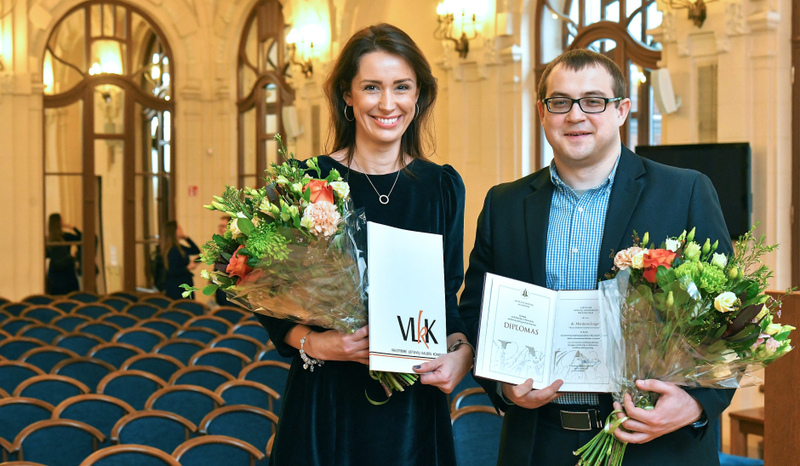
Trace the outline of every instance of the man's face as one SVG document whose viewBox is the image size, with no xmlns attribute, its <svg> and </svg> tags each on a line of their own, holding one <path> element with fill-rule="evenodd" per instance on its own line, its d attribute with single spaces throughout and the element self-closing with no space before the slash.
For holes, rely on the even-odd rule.
<svg viewBox="0 0 800 466">
<path fill-rule="evenodd" d="M 630 108 L 630 100 L 625 98 L 622 102 L 610 102 L 603 113 L 595 114 L 585 114 L 576 102 L 567 114 L 554 114 L 549 112 L 542 101 L 537 104 L 541 122 L 547 139 L 553 149 L 556 166 L 569 166 L 575 168 L 590 167 L 599 163 L 608 157 L 616 157 L 620 149 L 619 127 L 624 123 Z M 614 98 L 612 77 L 602 66 L 589 66 L 579 70 L 569 70 L 558 64 L 548 77 L 546 98 L 555 97 L 567 97 L 575 99 L 586 97 Z"/>
<path fill-rule="evenodd" d="M 229 224 L 229 219 L 227 218 L 221 218 L 219 223 L 218 226 L 218 234 L 222 236 L 223 236 L 227 228 L 228 222 Z"/>
</svg>

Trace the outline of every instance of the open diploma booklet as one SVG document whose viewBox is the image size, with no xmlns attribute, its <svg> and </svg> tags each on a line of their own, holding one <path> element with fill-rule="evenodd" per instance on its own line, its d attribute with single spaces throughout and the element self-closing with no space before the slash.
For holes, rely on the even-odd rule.
<svg viewBox="0 0 800 466">
<path fill-rule="evenodd" d="M 409 231 L 369 222 L 367 226 L 368 245 L 369 315 L 369 370 L 390 372 L 413 373 L 412 366 L 434 359 L 447 352 L 447 342 L 444 280 L 443 235 Z"/>
<path fill-rule="evenodd" d="M 605 358 L 604 342 L 607 338 L 600 314 L 598 290 L 576 291 L 555 291 L 519 281 L 487 273 L 484 284 L 475 368 L 476 376 L 517 385 L 532 377 L 533 389 L 543 389 L 558 379 L 565 381 L 559 392 L 608 392 L 612 390 L 609 371 Z"/>
</svg>

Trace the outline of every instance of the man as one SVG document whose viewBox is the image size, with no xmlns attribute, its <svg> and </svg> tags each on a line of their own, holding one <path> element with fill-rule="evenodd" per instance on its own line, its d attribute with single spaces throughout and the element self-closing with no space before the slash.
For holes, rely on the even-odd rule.
<svg viewBox="0 0 800 466">
<path fill-rule="evenodd" d="M 475 245 L 471 255 L 459 309 L 475 346 L 484 274 L 488 272 L 559 290 L 594 289 L 613 265 L 613 253 L 632 245 L 633 231 L 648 232 L 655 243 L 695 227 L 698 240 L 719 240 L 719 252 L 731 253 L 732 247 L 715 190 L 707 177 L 696 172 L 664 166 L 639 157 L 621 144 L 619 130 L 630 110 L 624 77 L 615 63 L 604 56 L 587 50 L 572 50 L 555 59 L 545 70 L 539 85 L 538 111 L 546 137 L 555 154 L 552 165 L 519 180 L 494 187 L 488 192 L 478 223 Z M 578 459 L 571 453 L 591 439 L 613 408 L 610 394 L 578 393 L 559 394 L 560 380 L 541 390 L 532 390 L 532 379 L 516 386 L 479 379 L 497 408 L 505 412 L 499 459 L 500 465 L 574 466 Z M 618 428 L 614 435 L 628 443 L 624 465 L 718 465 L 716 440 L 712 428 L 732 397 L 734 390 L 686 389 L 660 381 L 639 381 L 641 388 L 662 394 L 654 409 L 649 412 L 624 403 L 629 419 L 623 424 L 630 433 Z"/>
</svg>

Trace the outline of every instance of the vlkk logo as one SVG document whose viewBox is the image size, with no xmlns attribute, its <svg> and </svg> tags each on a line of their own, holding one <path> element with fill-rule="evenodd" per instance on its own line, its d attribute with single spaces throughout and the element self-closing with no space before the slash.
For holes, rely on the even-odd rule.
<svg viewBox="0 0 800 466">
<path fill-rule="evenodd" d="M 432 339 L 435 345 L 439 343 L 432 332 L 432 328 L 436 321 L 428 322 L 428 318 L 423 320 L 422 315 L 423 311 L 420 309 L 418 318 L 409 317 L 407 326 L 404 328 L 402 320 L 400 316 L 397 316 L 397 318 L 404 341 L 408 341 L 409 335 L 412 341 L 425 344 L 426 348 L 428 348 L 428 343 Z"/>
</svg>

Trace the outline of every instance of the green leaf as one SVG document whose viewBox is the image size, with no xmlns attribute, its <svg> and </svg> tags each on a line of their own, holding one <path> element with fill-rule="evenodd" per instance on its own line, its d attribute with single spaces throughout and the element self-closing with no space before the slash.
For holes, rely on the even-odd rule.
<svg viewBox="0 0 800 466">
<path fill-rule="evenodd" d="M 252 268 L 254 268 L 258 265 L 259 259 L 257 258 L 249 258 L 247 261 L 247 265 Z"/>
<path fill-rule="evenodd" d="M 773 336 L 773 339 L 777 341 L 782 341 L 786 340 L 789 336 L 791 331 L 787 330 L 779 333 Z"/>
<path fill-rule="evenodd" d="M 203 288 L 203 294 L 207 296 L 210 296 L 214 294 L 218 288 L 218 285 L 214 284 L 209 284 Z"/>
<path fill-rule="evenodd" d="M 226 252 L 222 252 L 221 255 L 222 257 L 228 261 L 232 258 L 232 254 Z"/>
<path fill-rule="evenodd" d="M 247 218 L 239 218 L 237 221 L 237 225 L 239 229 L 243 234 L 248 236 L 252 234 L 255 228 L 251 220 Z"/>
<path fill-rule="evenodd" d="M 727 329 L 727 325 L 723 325 L 714 333 L 713 338 L 714 340 L 718 340 L 726 330 Z"/>
</svg>

